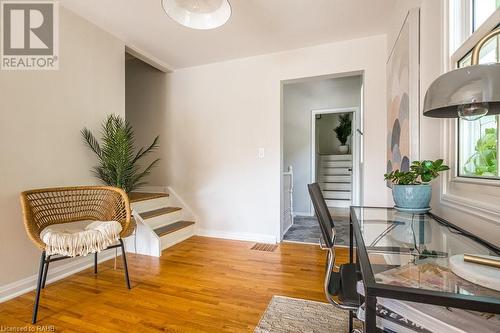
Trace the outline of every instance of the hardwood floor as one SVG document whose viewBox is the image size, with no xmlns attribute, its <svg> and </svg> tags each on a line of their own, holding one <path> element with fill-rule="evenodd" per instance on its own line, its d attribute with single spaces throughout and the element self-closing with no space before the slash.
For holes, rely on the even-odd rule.
<svg viewBox="0 0 500 333">
<path fill-rule="evenodd" d="M 280 295 L 321 301 L 325 300 L 322 287 L 325 261 L 325 253 L 316 246 L 310 245 L 283 243 L 273 252 L 250 250 L 254 243 L 199 237 L 195 236 L 164 251 L 161 258 L 127 254 L 132 285 L 132 290 L 126 288 L 122 268 L 114 270 L 112 260 L 99 265 L 99 272 L 96 277 L 91 268 L 47 286 L 41 297 L 38 326 L 54 325 L 55 332 L 252 332 L 273 295 Z M 0 326 L 11 326 L 24 327 L 29 326 L 34 296 L 34 291 L 0 305 Z M 345 262 L 347 258 L 347 249 L 338 249 L 338 263 Z"/>
</svg>

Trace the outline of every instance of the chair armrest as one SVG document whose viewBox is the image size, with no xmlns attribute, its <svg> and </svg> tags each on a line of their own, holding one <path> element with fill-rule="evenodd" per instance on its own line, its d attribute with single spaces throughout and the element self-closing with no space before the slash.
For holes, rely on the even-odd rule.
<svg viewBox="0 0 500 333">
<path fill-rule="evenodd" d="M 131 217 L 131 211 L 129 198 L 125 191 L 119 188 L 113 187 L 108 187 L 108 189 L 114 193 L 113 197 L 114 201 L 113 205 L 110 205 L 111 213 L 110 219 L 118 222 L 121 224 L 122 228 L 120 235 L 121 238 L 129 237 L 133 230 L 129 230 L 132 226 Z"/>
<path fill-rule="evenodd" d="M 321 250 L 328 250 L 328 248 L 323 242 L 323 240 L 321 236 L 319 239 L 319 246 Z"/>
<path fill-rule="evenodd" d="M 130 221 L 129 227 L 121 232 L 121 238 L 125 238 L 131 236 L 134 232 L 137 226 L 137 224 L 134 218 L 132 217 Z"/>
<path fill-rule="evenodd" d="M 321 236 L 319 239 L 319 245 L 321 250 L 330 250 L 323 242 L 323 240 Z M 339 271 L 340 267 L 335 264 L 336 257 L 334 254 L 333 258 L 332 267 Z M 334 252 L 335 252 L 334 248 L 333 251 Z"/>
</svg>

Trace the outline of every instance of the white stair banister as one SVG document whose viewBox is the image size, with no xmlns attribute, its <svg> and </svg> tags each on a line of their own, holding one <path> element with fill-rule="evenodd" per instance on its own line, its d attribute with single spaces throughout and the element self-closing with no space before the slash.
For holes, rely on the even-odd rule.
<svg viewBox="0 0 500 333">
<path fill-rule="evenodd" d="M 293 167 L 289 165 L 288 171 L 283 173 L 283 177 L 284 179 L 283 183 L 284 205 L 284 210 L 283 212 L 284 220 L 282 233 L 283 232 L 288 229 L 293 223 L 293 215 L 294 217 L 293 208 L 293 192 L 294 188 L 293 183 Z"/>
</svg>

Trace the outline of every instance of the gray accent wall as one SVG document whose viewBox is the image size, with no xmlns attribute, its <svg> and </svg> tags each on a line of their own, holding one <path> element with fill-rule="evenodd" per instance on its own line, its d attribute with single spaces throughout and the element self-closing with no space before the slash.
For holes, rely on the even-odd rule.
<svg viewBox="0 0 500 333">
<path fill-rule="evenodd" d="M 167 74 L 159 70 L 132 56 L 128 56 L 126 62 L 126 100 L 125 109 L 127 121 L 132 125 L 135 135 L 136 147 L 148 147 L 156 136 L 160 136 L 160 149 L 146 157 L 140 162 L 142 169 L 156 158 L 160 158 L 159 164 L 152 171 L 147 179 L 149 186 L 163 186 L 167 185 L 166 176 L 166 167 L 168 162 L 166 158 L 166 146 L 169 144 L 166 139 L 166 130 L 167 94 Z"/>
</svg>

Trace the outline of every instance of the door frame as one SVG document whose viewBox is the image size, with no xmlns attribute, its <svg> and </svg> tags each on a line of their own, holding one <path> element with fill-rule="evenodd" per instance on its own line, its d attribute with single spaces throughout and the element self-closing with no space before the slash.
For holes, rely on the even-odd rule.
<svg viewBox="0 0 500 333">
<path fill-rule="evenodd" d="M 346 72 L 326 73 L 313 76 L 304 76 L 284 78 L 280 78 L 279 86 L 280 98 L 280 123 L 279 127 L 280 133 L 280 144 L 279 195 L 280 210 L 279 213 L 279 221 L 277 221 L 275 228 L 276 241 L 281 242 L 283 235 L 281 234 L 282 224 L 284 220 L 283 213 L 284 201 L 283 188 L 283 172 L 285 171 L 284 164 L 284 125 L 285 117 L 284 94 L 284 88 L 285 84 L 304 82 L 319 80 L 339 78 L 357 76 L 361 76 L 360 99 L 360 107 L 357 119 L 359 133 L 363 132 L 364 124 L 364 106 L 365 73 L 365 69 L 360 69 Z M 359 137 L 361 149 L 359 152 L 360 156 L 359 178 L 360 182 L 363 178 L 364 170 L 364 162 L 363 141 L 362 134 Z M 359 200 L 361 206 L 363 203 L 363 187 L 361 183 L 359 185 Z"/>
<path fill-rule="evenodd" d="M 311 110 L 310 154 L 310 167 L 311 165 L 310 179 L 311 183 L 316 182 L 316 169 L 317 165 L 316 156 L 316 115 L 326 114 L 353 113 L 352 123 L 351 150 L 353 164 L 352 179 L 352 192 L 351 205 L 361 205 L 361 193 L 362 189 L 361 178 L 361 160 L 363 141 L 362 137 L 360 107 L 353 107 L 339 108 L 317 109 Z M 310 201 L 310 213 L 312 217 L 314 214 L 314 209 Z"/>
</svg>

